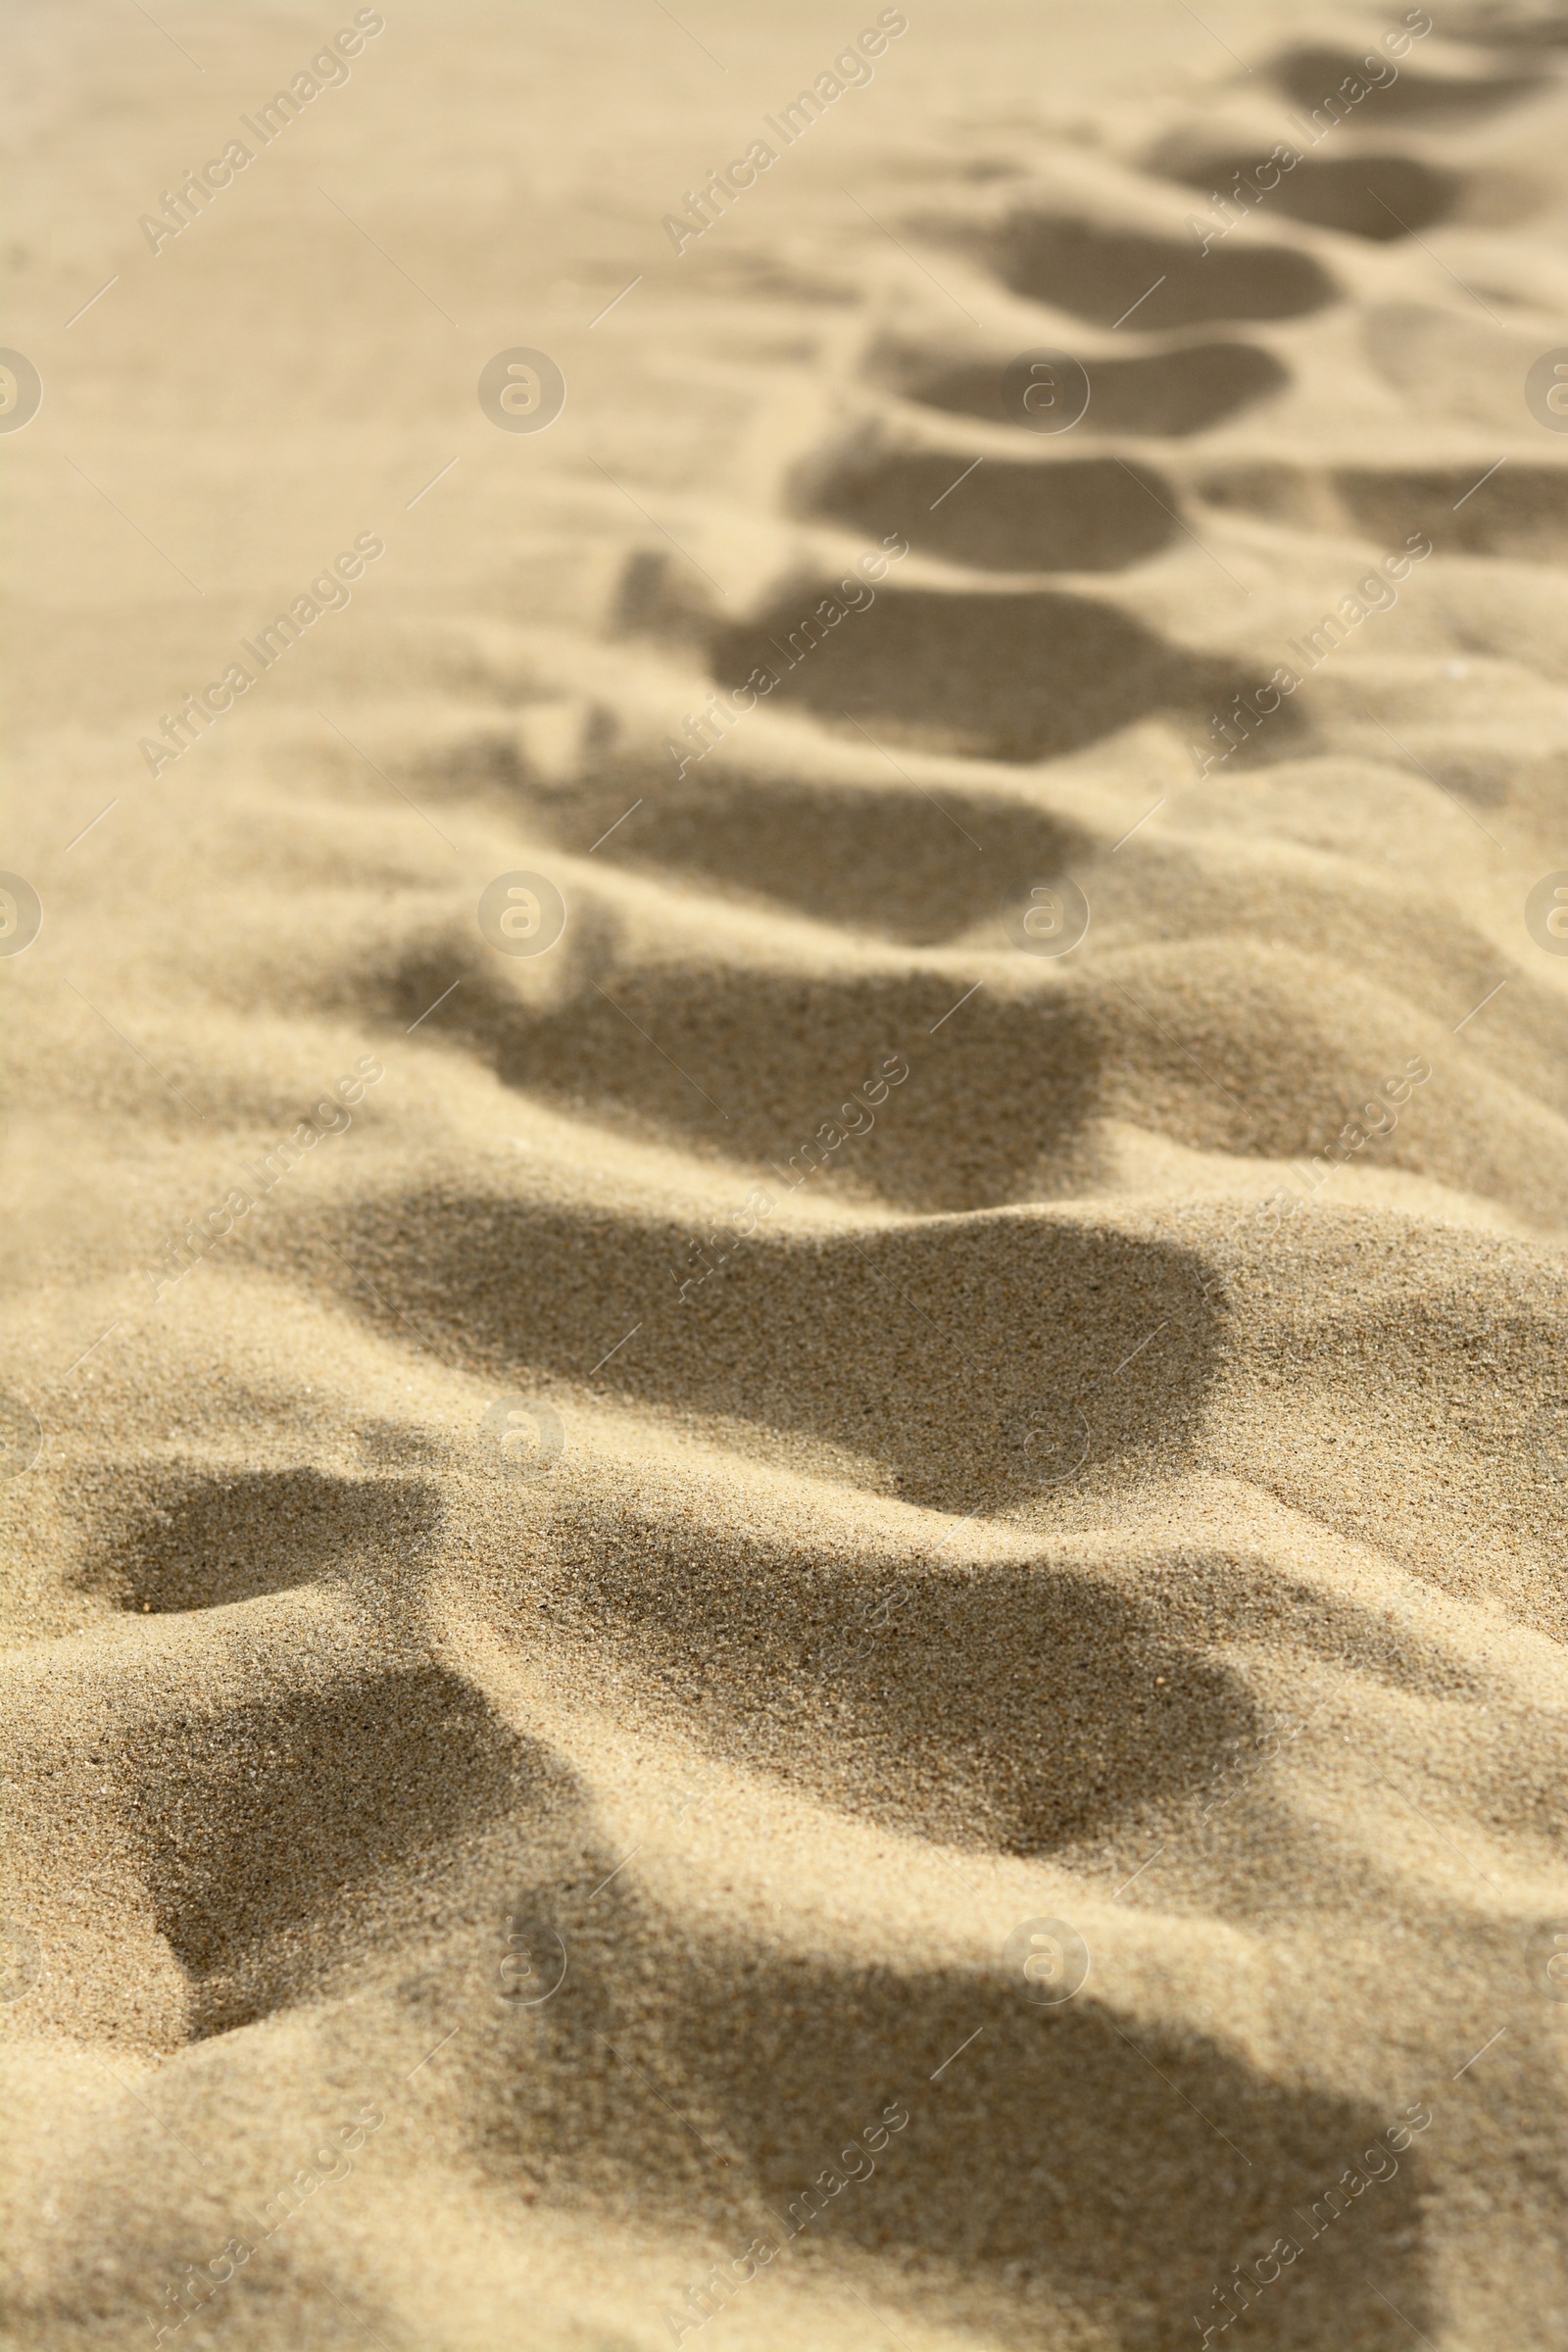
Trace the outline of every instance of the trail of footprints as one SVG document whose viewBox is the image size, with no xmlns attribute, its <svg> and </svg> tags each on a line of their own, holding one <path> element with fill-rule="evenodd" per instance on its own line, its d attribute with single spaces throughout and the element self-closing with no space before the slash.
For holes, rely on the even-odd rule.
<svg viewBox="0 0 1568 2352">
<path fill-rule="evenodd" d="M 1225 874 L 1199 845 L 1120 848 L 1094 812 L 1094 747 L 1140 721 L 1200 726 L 1253 671 L 1152 621 L 1115 583 L 1229 514 L 1376 542 L 1429 529 L 1445 552 L 1557 564 L 1568 548 L 1568 467 L 1516 464 L 1454 514 L 1491 446 L 1438 469 L 1203 453 L 1292 387 L 1291 331 L 1344 302 L 1345 239 L 1384 253 L 1454 213 L 1465 176 L 1391 134 L 1486 119 L 1541 91 L 1535 55 L 1461 75 L 1408 70 L 1338 155 L 1305 159 L 1271 207 L 1302 234 L 1221 246 L 1029 199 L 999 211 L 979 240 L 997 284 L 1042 309 L 1041 345 L 1071 339 L 1093 380 L 1084 426 L 1054 441 L 1021 432 L 999 390 L 1016 344 L 874 326 L 859 345 L 844 426 L 788 471 L 783 520 L 864 544 L 905 536 L 911 565 L 784 679 L 774 703 L 819 730 L 797 766 L 782 736 L 675 779 L 641 710 L 595 687 L 601 747 L 586 775 L 507 752 L 498 782 L 547 834 L 582 888 L 559 981 L 487 959 L 459 911 L 391 915 L 370 935 L 352 1005 L 404 1026 L 455 967 L 466 983 L 442 1031 L 522 1095 L 746 1167 L 791 1150 L 874 1047 L 919 1037 L 922 1080 L 858 1162 L 867 1194 L 901 1214 L 971 1213 L 1094 1182 L 1097 1120 L 1153 1115 L 1194 1148 L 1282 1155 L 1311 1150 L 1316 1130 L 1260 1132 L 1249 1111 L 1248 1037 L 1286 1041 L 1338 1102 L 1483 992 L 1495 959 L 1450 917 L 1430 969 L 1414 970 L 1402 941 L 1378 975 L 1380 910 L 1329 858 L 1301 852 L 1279 907 L 1356 974 L 1319 1016 L 1300 963 L 1258 964 L 1224 938 Z M 1070 1446 L 1071 1415 L 1040 1413 L 1052 1359 L 1016 1322 L 1021 1302 L 1094 1288 L 1105 1303 L 1102 1376 L 1159 1315 L 1180 1337 L 1149 1364 L 1172 1459 L 1224 1376 L 1225 1341 L 1196 1254 L 1087 1222 L 1070 1231 L 979 1221 L 779 1258 L 731 1309 L 716 1284 L 656 1380 L 627 1358 L 624 1394 L 845 1438 L 890 1472 L 889 1509 L 1005 1510 Z M 1158 1665 L 1176 1797 L 1217 1766 L 1177 1725 L 1182 1710 L 1227 1747 L 1256 1720 L 1248 1680 L 1192 1627 L 1079 1564 L 1033 1572 L 1021 1623 L 1015 1586 L 917 1570 L 904 1698 L 841 1678 L 842 1772 L 804 1766 L 784 1709 L 759 1735 L 721 1666 L 704 1689 L 757 1763 L 927 1837 L 1025 1855 L 1066 1849 L 1155 1804 L 1143 1686 Z M 139 1615 L 284 1605 L 301 1585 L 376 1574 L 441 1548 L 443 1456 L 421 1465 L 157 1471 L 99 1509 L 77 1567 L 82 1588 Z M 466 1374 L 520 1363 L 571 1374 L 573 1213 L 477 1196 L 439 1222 L 367 1189 L 338 1209 L 396 1305 Z M 816 1579 L 854 1580 L 858 1561 L 824 1523 L 814 1544 L 760 1537 L 738 1579 L 769 1605 L 716 1628 L 687 1592 L 664 1512 L 613 1531 L 578 1494 L 551 1533 L 546 1490 L 538 1544 L 578 1568 L 576 1638 L 630 1679 L 683 1676 L 693 1642 L 764 1659 L 804 1711 Z M 1032 2135 L 1031 2099 L 1071 2123 L 1081 2256 L 1041 2251 L 1048 2189 L 947 2250 L 982 2268 L 1026 2262 L 1168 2326 L 1184 2325 L 1192 2279 L 1143 2263 L 1117 2221 L 1116 2147 L 1157 2145 L 1178 2178 L 1210 2166 L 1156 2099 L 1104 2088 L 1102 2041 L 1084 2013 L 1018 2083 L 985 2071 L 971 2124 Z M 956 2041 L 973 2027 L 976 1978 L 889 1974 L 881 1984 L 777 1962 L 763 2012 L 837 2019 L 827 2049 L 754 2082 L 755 2005 L 715 1996 L 699 2016 L 684 1976 L 662 2013 L 684 2082 L 743 2146 L 783 2135 L 765 2183 L 794 2181 L 823 2070 L 843 2082 L 848 2019 L 864 2051 Z M 1174 2031 L 1155 2052 L 1194 2105 L 1238 2121 L 1265 2179 L 1235 2181 L 1225 2229 L 1196 2207 L 1183 2218 L 1199 2280 L 1369 2120 L 1347 2105 L 1285 2091 L 1217 2044 Z M 302 1992 L 287 1952 L 253 1953 L 227 1895 L 223 1841 L 180 1833 L 147 1864 L 157 1922 L 194 1986 L 193 2031 L 223 2032 Z M 388 1805 L 387 1841 L 439 1849 L 459 1829 L 504 1872 L 475 1827 L 542 1787 L 596 1869 L 586 1801 L 546 1747 L 523 1756 L 467 1683 L 419 1667 L 425 1746 L 457 1740 L 476 1757 L 472 1821 Z M 246 1740 L 285 1776 L 308 1750 L 332 1786 L 352 1681 L 299 1698 L 260 1693 L 175 1754 L 137 1752 L 155 1818 L 175 1781 L 221 1783 Z M 976 1321 L 1024 1349 L 1003 1381 L 939 1390 L 943 1442 L 922 1418 L 921 1257 L 971 1258 Z M 998 909 L 1021 878 L 1102 873 L 1098 969 L 998 962 Z M 1510 989 L 1507 1065 L 1529 1079 L 1472 1090 L 1499 1143 L 1567 1112 L 1555 1003 Z M 700 616 L 702 656 L 720 689 L 765 664 L 833 576 L 806 567 L 742 619 Z M 1126 1651 L 1128 1688 L 1095 1779 L 1061 1661 L 1089 1632 Z M 335 1904 L 333 1823 L 260 1806 L 240 1831 L 298 1854 L 300 1916 Z M 1255 152 L 1180 133 L 1144 158 L 1153 192 L 1225 187 Z M 1368 2243 L 1406 2315 L 1432 2321 L 1411 2208 L 1390 2199 Z M 1007 1694 L 972 1687 L 977 1659 L 1004 1650 L 1051 1722 L 1036 1758 L 1006 1752 Z M 659 948 L 666 892 L 701 893 L 711 920 L 706 971 Z M 1310 108 L 1352 62 L 1304 45 L 1274 62 L 1283 94 Z M 911 1765 L 928 1682 L 962 1734 L 935 1774 Z M 475 755 L 450 746 L 406 758 L 425 789 L 469 790 Z M 666 1249 L 658 1205 L 623 1241 L 628 1298 Z M 930 2238 L 933 2180 L 917 2163 L 887 2227 Z M 1463 823 L 1416 779 L 1382 775 L 1410 825 Z M 1336 749 L 1284 718 L 1261 756 L 1271 767 Z M 1308 2291 L 1338 2327 L 1354 2286 L 1336 2256 Z M 587 833 L 637 795 L 649 806 L 587 868 Z M 691 644 L 691 610 L 659 609 L 639 641 Z M 946 1038 L 935 1029 L 983 958 L 992 983 Z M 614 1897 L 617 1932 L 659 1941 L 630 1888 Z M 546 2037 L 529 2101 L 577 2062 Z M 1358 2343 L 1396 2342 L 1399 2328 L 1357 2299 Z M 727 1039 L 763 1036 L 766 1067 L 726 1061 Z M 1180 976 L 1183 1039 L 1162 1025 L 1163 988 Z M 1183 916 L 1164 947 L 1152 933 L 1179 881 Z M 338 963 L 299 981 L 318 1004 L 345 965 Z M 393 1348 L 408 1336 L 342 1290 Z M 1224 1572 L 1237 1609 L 1267 1585 Z M 1568 1220 L 1568 1196 L 1533 1205 L 1544 1225 Z M 401 1789 L 420 1755 L 379 1758 Z M 943 2160 L 962 2172 L 963 2115 Z"/>
</svg>

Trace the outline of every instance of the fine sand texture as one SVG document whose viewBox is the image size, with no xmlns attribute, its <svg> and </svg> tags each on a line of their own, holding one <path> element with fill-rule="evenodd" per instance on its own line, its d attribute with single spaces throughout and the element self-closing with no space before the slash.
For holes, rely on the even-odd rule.
<svg viewBox="0 0 1568 2352">
<path fill-rule="evenodd" d="M 1182 0 L 410 0 L 373 8 L 13 0 L 0 446 L 9 543 L 0 962 L 5 1069 L 3 2233 L 6 2352 L 1531 2352 L 1568 2344 L 1568 15 L 1542 5 L 1366 9 Z"/>
</svg>

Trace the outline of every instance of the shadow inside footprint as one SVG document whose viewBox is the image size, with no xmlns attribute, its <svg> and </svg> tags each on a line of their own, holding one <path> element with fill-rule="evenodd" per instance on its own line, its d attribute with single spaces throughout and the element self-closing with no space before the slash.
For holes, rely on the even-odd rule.
<svg viewBox="0 0 1568 2352">
<path fill-rule="evenodd" d="M 1433 2108 L 1338 2096 L 1174 2018 L 1153 1993 L 1122 1991 L 1132 1972 L 1091 1949 L 1089 1982 L 1071 2000 L 1037 2006 L 1016 1968 L 923 1965 L 902 1924 L 886 1923 L 888 1957 L 871 1966 L 736 1944 L 716 1955 L 679 2006 L 675 2073 L 729 2146 L 751 2150 L 771 2245 L 808 2230 L 824 2265 L 842 2249 L 864 2260 L 933 2260 L 978 2289 L 966 2340 L 1021 2345 L 1090 2343 L 1135 2352 L 1218 2342 L 1234 2320 L 1254 2352 L 1386 2352 L 1444 2334 L 1441 2292 L 1424 2226 L 1432 2180 L 1416 2132 L 1432 2125 Z M 1011 2306 L 1042 2315 L 999 2329 L 995 2297 L 1044 2289 L 1052 2300 Z M 1060 2326 L 1061 2304 L 1095 2314 L 1092 2324 Z"/>
<path fill-rule="evenodd" d="M 1392 546 L 1420 531 L 1446 555 L 1480 555 L 1526 562 L 1560 563 L 1568 553 L 1568 467 L 1510 463 L 1489 472 L 1471 466 L 1411 469 L 1394 467 L 1325 468 L 1274 464 L 1220 467 L 1201 481 L 1200 494 L 1210 505 L 1259 514 L 1301 530 L 1361 535 Z"/>
<path fill-rule="evenodd" d="M 653 1522 L 606 1559 L 601 1530 L 583 1527 L 584 1558 L 561 1530 L 593 1641 L 620 1647 L 628 1664 L 654 1673 L 669 1698 L 701 1705 L 697 1723 L 721 1755 L 743 1754 L 808 1787 L 819 1798 L 930 1839 L 1021 1855 L 1050 1853 L 1217 1782 L 1234 1750 L 1257 1736 L 1253 1702 L 1233 1674 L 1173 1637 L 1154 1607 L 1091 1575 L 1012 1564 L 1003 1571 L 930 1568 L 920 1555 L 873 1572 L 748 1544 L 735 1572 L 712 1584 L 682 1578 L 682 1539 Z M 772 1697 L 763 1713 L 755 1704 L 760 1678 Z"/>
<path fill-rule="evenodd" d="M 1087 834 L 1056 815 L 981 794 L 927 795 L 894 772 L 848 792 L 839 782 L 777 771 L 738 779 L 715 765 L 665 784 L 628 863 L 688 881 L 694 872 L 795 906 L 809 917 L 922 946 L 941 943 L 992 914 L 997 901 L 993 871 L 1059 873 L 1090 853 Z M 638 788 L 632 782 L 606 810 L 597 831 L 626 808 Z"/>
<path fill-rule="evenodd" d="M 1290 371 L 1272 353 L 1246 342 L 1208 342 L 1120 359 L 1095 356 L 1084 362 L 1091 385 L 1088 430 L 1173 438 L 1186 437 L 1219 423 L 1286 387 Z M 956 357 L 945 361 L 932 355 L 886 347 L 875 356 L 867 372 L 890 389 L 924 406 L 1025 429 L 1006 395 L 1012 362 L 984 362 Z"/>
<path fill-rule="evenodd" d="M 989 456 L 975 463 L 947 452 L 907 451 L 841 461 L 812 488 L 811 506 L 872 538 L 885 540 L 901 532 L 916 547 L 976 567 L 1017 571 L 1098 571 L 1121 569 L 1158 551 L 1177 533 L 1175 489 L 1160 476 L 1108 457 L 1022 464 Z"/>
<path fill-rule="evenodd" d="M 1011 291 L 1069 311 L 1099 324 L 1147 332 L 1216 320 L 1285 318 L 1310 313 L 1336 300 L 1338 291 L 1325 270 L 1311 256 L 1288 248 L 1253 245 L 1200 249 L 1195 239 L 1177 241 L 1073 215 L 1027 210 L 1014 215 L 1003 234 L 996 264 Z"/>
<path fill-rule="evenodd" d="M 1263 206 L 1313 225 L 1376 241 L 1391 241 L 1446 219 L 1463 189 L 1461 174 L 1397 153 L 1335 158 L 1303 157 L 1262 195 Z M 1246 189 L 1260 158 L 1255 154 L 1232 153 L 1164 167 L 1172 177 L 1193 188 L 1224 197 L 1242 213 L 1260 200 Z"/>
<path fill-rule="evenodd" d="M 1443 31 L 1450 39 L 1475 41 L 1494 47 L 1545 48 L 1568 44 L 1568 8 L 1533 5 L 1521 13 L 1514 0 L 1482 0 L 1482 4 L 1463 15 L 1445 14 Z"/>
<path fill-rule="evenodd" d="M 919 748 L 1032 761 L 1070 753 L 1156 711 L 1185 711 L 1204 727 L 1227 695 L 1250 683 L 1209 658 L 1178 650 L 1109 603 L 1051 590 L 1005 592 L 919 589 L 879 592 L 874 604 L 828 618 L 828 590 L 804 588 L 758 620 L 722 630 L 713 648 L 712 673 L 719 682 L 738 682 L 760 667 L 775 677 L 774 697 Z M 1277 717 L 1275 743 L 1282 751 L 1298 722 L 1288 706 Z"/>
<path fill-rule="evenodd" d="M 136 1791 L 142 1866 L 158 1928 L 194 1983 L 193 2006 L 202 2032 L 221 2032 L 268 2011 L 322 1960 L 346 1906 L 384 1896 L 387 1872 L 416 1867 L 426 1880 L 440 1850 L 526 1801 L 532 1817 L 570 1808 L 572 1792 L 564 1771 L 543 1749 L 514 1734 L 467 1683 L 445 1669 L 426 1665 L 400 1670 L 368 1668 L 351 1680 L 162 1719 L 132 1735 L 124 1752 Z"/>
<path fill-rule="evenodd" d="M 432 1483 L 418 1479 L 351 1480 L 302 1466 L 296 1469 L 173 1478 L 152 1496 L 122 1507 L 116 1525 L 96 1542 L 76 1582 L 127 1610 L 156 1614 L 222 1606 L 311 1583 L 386 1546 L 403 1553 L 431 1534 L 440 1514 L 440 1494 Z"/>
<path fill-rule="evenodd" d="M 925 1222 L 846 1240 L 788 1239 L 736 1250 L 712 1281 L 689 1280 L 673 1310 L 614 1343 L 605 1382 L 647 1401 L 810 1437 L 884 1472 L 901 1498 L 959 1514 L 1002 1509 L 1083 1479 L 1108 1481 L 1172 1474 L 1198 1446 L 1223 1344 L 1222 1313 L 1204 1290 L 1200 1261 L 1181 1250 L 1021 1213 Z M 515 1368 L 576 1376 L 584 1354 L 582 1333 L 605 1328 L 608 1298 L 674 1297 L 677 1276 L 698 1271 L 681 1236 L 605 1219 L 588 1245 L 581 1220 L 562 1212 L 492 1202 L 398 1273 L 398 1295 L 458 1335 L 466 1354 L 510 1378 Z M 517 1277 L 497 1282 L 498 1263 Z"/>
<path fill-rule="evenodd" d="M 1274 64 L 1274 79 L 1286 95 L 1310 114 L 1313 122 L 1324 130 L 1354 115 L 1356 107 L 1369 100 L 1376 105 L 1378 121 L 1443 121 L 1490 111 L 1538 93 L 1544 77 L 1532 74 L 1475 76 L 1419 74 L 1400 69 L 1397 79 L 1370 83 L 1364 74 L 1365 53 L 1305 43 L 1286 51 Z"/>
<path fill-rule="evenodd" d="M 1558 564 L 1568 555 L 1568 466 L 1510 466 L 1491 470 L 1469 466 L 1404 472 L 1379 468 L 1340 469 L 1334 477 L 1337 489 L 1354 522 L 1369 535 L 1385 538 L 1424 530 L 1446 554 L 1472 554 Z"/>
</svg>

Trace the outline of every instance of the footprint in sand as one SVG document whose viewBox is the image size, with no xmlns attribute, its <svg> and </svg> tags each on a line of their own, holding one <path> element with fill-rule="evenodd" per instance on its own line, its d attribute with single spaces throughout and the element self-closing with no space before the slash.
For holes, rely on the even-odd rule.
<svg viewBox="0 0 1568 2352">
<path fill-rule="evenodd" d="M 1188 438 L 1256 406 L 1290 382 L 1289 370 L 1271 352 L 1246 341 L 1198 341 L 1173 344 L 1162 350 L 1119 356 L 1086 344 L 1081 354 L 1092 379 L 1092 430 L 1154 438 Z M 1008 395 L 1005 373 L 1011 351 L 977 358 L 885 340 L 874 347 L 866 366 L 868 378 L 900 396 L 927 407 L 1024 429 Z"/>
</svg>

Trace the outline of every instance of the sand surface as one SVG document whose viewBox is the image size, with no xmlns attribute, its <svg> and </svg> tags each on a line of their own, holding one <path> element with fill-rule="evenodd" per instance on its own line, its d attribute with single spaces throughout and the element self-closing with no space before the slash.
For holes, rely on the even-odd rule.
<svg viewBox="0 0 1568 2352">
<path fill-rule="evenodd" d="M 635 0 L 360 10 L 22 1 L 10 11 L 9 344 L 37 369 L 5 378 L 8 786 L 5 1026 L 6 2345 L 254 2351 L 1165 2352 L 1188 2345 L 1512 2352 L 1568 2344 L 1568 423 L 1548 404 L 1568 359 L 1568 24 L 1553 12 L 965 0 L 890 10 Z"/>
</svg>

